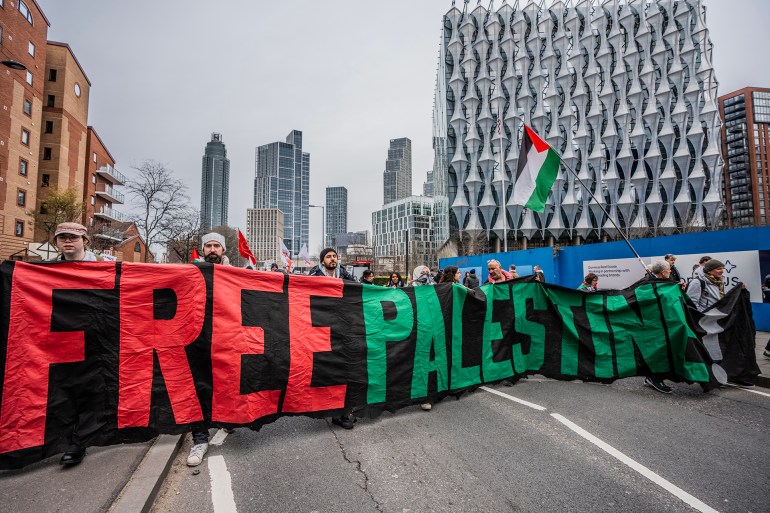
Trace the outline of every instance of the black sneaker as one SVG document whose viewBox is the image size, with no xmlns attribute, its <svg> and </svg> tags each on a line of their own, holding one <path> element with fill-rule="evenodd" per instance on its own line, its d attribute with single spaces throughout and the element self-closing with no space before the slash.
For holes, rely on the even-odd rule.
<svg viewBox="0 0 770 513">
<path fill-rule="evenodd" d="M 353 429 L 356 421 L 355 417 L 351 414 L 347 414 L 339 417 L 332 417 L 332 423 L 341 427 L 345 429 Z"/>
<path fill-rule="evenodd" d="M 753 388 L 755 385 L 751 382 L 747 380 L 737 379 L 732 379 L 727 382 L 730 384 L 732 384 L 742 388 Z"/>
<path fill-rule="evenodd" d="M 661 380 L 660 380 L 649 376 L 645 378 L 644 385 L 649 386 L 657 391 L 661 393 L 669 394 L 672 393 L 672 389 Z"/>
<path fill-rule="evenodd" d="M 82 462 L 86 454 L 86 449 L 78 447 L 70 447 L 63 455 L 60 461 L 60 465 L 67 467 L 77 465 Z"/>
</svg>

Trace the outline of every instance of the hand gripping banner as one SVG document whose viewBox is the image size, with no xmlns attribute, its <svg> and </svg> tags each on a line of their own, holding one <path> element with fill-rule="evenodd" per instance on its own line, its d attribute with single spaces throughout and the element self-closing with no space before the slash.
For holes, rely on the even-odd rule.
<svg viewBox="0 0 770 513">
<path fill-rule="evenodd" d="M 107 262 L 33 264 L 3 261 L 0 271 L 0 468 L 19 467 L 63 451 L 72 443 L 84 446 L 143 441 L 162 433 L 180 434 L 196 428 L 247 426 L 256 429 L 287 414 L 324 418 L 347 411 L 370 416 L 506 379 L 538 374 L 557 379 L 578 379 L 608 382 L 621 378 L 652 373 L 669 380 L 715 386 L 709 354 L 694 330 L 701 332 L 677 283 L 658 281 L 640 283 L 626 290 L 588 294 L 522 279 L 472 290 L 452 284 L 396 289 L 357 284 L 336 279 L 254 271 L 210 264 L 155 265 Z"/>
</svg>

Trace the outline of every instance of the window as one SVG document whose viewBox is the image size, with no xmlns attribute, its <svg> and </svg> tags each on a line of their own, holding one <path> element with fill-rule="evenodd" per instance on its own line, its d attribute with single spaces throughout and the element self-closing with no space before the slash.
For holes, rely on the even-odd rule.
<svg viewBox="0 0 770 513">
<path fill-rule="evenodd" d="M 136 242 L 134 246 L 134 252 L 136 253 L 140 253 L 141 251 L 141 247 L 139 242 Z"/>
<path fill-rule="evenodd" d="M 33 83 L 33 76 L 31 72 L 27 70 L 26 75 L 26 82 L 30 85 L 34 84 Z"/>
<path fill-rule="evenodd" d="M 81 96 L 81 89 L 79 84 L 77 83 L 75 83 L 74 87 L 74 91 L 76 96 L 79 97 Z"/>
<path fill-rule="evenodd" d="M 44 147 L 43 156 L 43 160 L 51 160 L 52 158 L 52 148 L 48 147 Z"/>
<path fill-rule="evenodd" d="M 46 121 L 45 124 L 45 133 L 53 133 L 53 121 Z"/>
<path fill-rule="evenodd" d="M 32 56 L 34 57 L 35 55 L 35 44 L 30 41 L 28 44 L 28 53 Z"/>
<path fill-rule="evenodd" d="M 41 185 L 43 187 L 49 187 L 50 183 L 50 175 L 48 174 L 42 174 L 42 178 Z"/>
<path fill-rule="evenodd" d="M 32 112 L 32 102 L 28 99 L 25 98 L 23 104 L 23 111 L 25 115 L 30 116 L 31 116 Z"/>
<path fill-rule="evenodd" d="M 55 107 L 55 95 L 49 95 L 51 94 L 47 95 L 47 107 L 51 107 L 51 108 Z"/>
<path fill-rule="evenodd" d="M 18 220 L 16 220 L 15 225 L 15 236 L 20 237 L 24 236 L 24 221 Z"/>
<path fill-rule="evenodd" d="M 95 151 L 93 154 L 93 161 L 96 165 L 97 161 L 97 154 Z"/>
<path fill-rule="evenodd" d="M 92 183 L 95 184 L 96 184 L 97 180 L 96 178 L 96 174 L 94 173 L 92 173 Z"/>
<path fill-rule="evenodd" d="M 90 203 L 91 205 L 95 205 L 95 198 L 96 197 L 92 196 L 90 198 Z"/>
<path fill-rule="evenodd" d="M 28 163 L 29 162 L 24 159 L 20 159 L 19 170 L 19 174 L 22 176 L 27 176 L 28 172 Z"/>
<path fill-rule="evenodd" d="M 26 191 L 24 190 L 19 189 L 17 195 L 17 205 L 22 207 L 26 206 Z"/>
<path fill-rule="evenodd" d="M 21 141 L 23 145 L 29 146 L 30 137 L 30 133 L 27 129 L 22 129 L 21 137 Z"/>
<path fill-rule="evenodd" d="M 47 204 L 48 203 L 42 202 L 41 201 L 40 209 L 40 213 L 42 214 L 46 214 L 48 213 Z"/>
<path fill-rule="evenodd" d="M 52 82 L 56 82 L 57 78 L 57 70 L 55 69 L 50 69 L 49 71 L 49 75 L 48 80 Z"/>
<path fill-rule="evenodd" d="M 18 8 L 24 18 L 31 24 L 33 24 L 33 20 L 31 12 L 27 5 L 25 4 L 24 0 L 18 0 Z"/>
</svg>

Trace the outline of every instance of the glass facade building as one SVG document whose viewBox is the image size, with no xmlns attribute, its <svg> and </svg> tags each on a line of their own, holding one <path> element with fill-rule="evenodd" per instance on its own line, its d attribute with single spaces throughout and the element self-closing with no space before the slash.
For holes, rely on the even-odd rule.
<svg viewBox="0 0 770 513">
<path fill-rule="evenodd" d="M 326 187 L 326 206 L 325 210 L 326 222 L 326 235 L 327 239 L 325 243 L 327 247 L 336 247 L 333 243 L 337 235 L 347 233 L 347 213 L 348 209 L 347 196 L 348 192 L 345 187 Z"/>
<path fill-rule="evenodd" d="M 310 154 L 302 152 L 302 131 L 294 130 L 287 137 L 285 142 L 276 142 L 261 146 L 256 149 L 254 196 L 254 208 L 261 209 L 278 208 L 284 215 L 284 243 L 294 257 L 298 254 L 303 244 L 309 244 L 309 190 Z"/>
<path fill-rule="evenodd" d="M 386 169 L 383 176 L 384 196 L 383 204 L 387 204 L 412 195 L 412 151 L 411 140 L 407 138 L 391 139 L 386 164 Z"/>
<path fill-rule="evenodd" d="M 444 17 L 434 113 L 435 183 L 446 168 L 448 221 L 453 237 L 485 236 L 488 244 L 505 239 L 509 241 L 545 245 L 618 238 L 613 222 L 630 238 L 707 229 L 721 223 L 723 166 L 719 133 L 721 126 L 717 105 L 717 82 L 711 60 L 712 49 L 702 0 L 551 1 L 501 2 L 497 11 L 464 3 L 464 10 L 453 6 Z M 543 213 L 534 212 L 512 202 L 523 122 L 530 126 L 562 156 L 562 164 Z M 598 201 L 592 199 L 568 167 L 584 182 Z"/>
<path fill-rule="evenodd" d="M 222 139 L 222 135 L 218 133 L 213 133 L 210 141 L 206 146 L 202 160 L 201 197 L 201 227 L 204 232 L 214 227 L 227 225 L 228 221 L 230 161 L 227 157 L 226 147 Z"/>
<path fill-rule="evenodd" d="M 750 87 L 719 97 L 720 110 L 724 124 L 722 135 L 722 146 L 726 161 L 724 173 L 725 218 L 730 227 L 766 225 L 770 223 L 770 89 Z"/>
<path fill-rule="evenodd" d="M 396 270 L 402 274 L 411 273 L 413 268 L 419 265 L 436 266 L 437 262 L 436 254 L 437 244 L 434 215 L 434 199 L 422 196 L 411 196 L 386 205 L 372 214 L 374 258 L 391 257 L 396 266 Z M 408 263 L 411 268 L 407 269 L 407 253 L 409 257 Z"/>
</svg>

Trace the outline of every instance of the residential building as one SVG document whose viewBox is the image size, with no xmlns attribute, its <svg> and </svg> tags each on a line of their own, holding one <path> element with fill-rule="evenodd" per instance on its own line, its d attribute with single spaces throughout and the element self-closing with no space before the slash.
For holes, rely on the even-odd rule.
<svg viewBox="0 0 770 513">
<path fill-rule="evenodd" d="M 201 187 L 201 228 L 205 232 L 215 227 L 226 226 L 228 222 L 229 188 L 229 180 L 230 162 L 227 156 L 227 151 L 220 133 L 212 133 L 211 140 L 206 146 L 202 160 Z"/>
<path fill-rule="evenodd" d="M 720 113 L 724 122 L 722 133 L 722 150 L 726 160 L 724 172 L 725 201 L 726 207 L 725 213 L 727 222 L 730 227 L 765 225 L 770 223 L 770 88 L 747 87 L 720 97 L 719 101 Z"/>
<path fill-rule="evenodd" d="M 386 164 L 386 168 L 383 176 L 384 194 L 384 199 L 383 204 L 388 204 L 401 199 L 411 196 L 412 192 L 412 153 L 411 140 L 407 138 L 391 139 Z"/>
<path fill-rule="evenodd" d="M 270 260 L 281 263 L 281 255 L 278 240 L 285 239 L 285 216 L 279 209 L 273 208 L 268 209 L 254 208 L 252 209 L 247 209 L 247 220 L 246 235 L 247 241 L 256 259 L 260 263 Z"/>
<path fill-rule="evenodd" d="M 30 213 L 36 208 L 39 176 L 40 134 L 44 92 L 47 32 L 50 24 L 35 0 L 17 0 L 13 3 L 6 1 L 0 11 L 0 56 L 2 61 L 19 65 L 0 65 L 0 126 L 0 193 L 0 260 L 38 258 L 35 254 L 29 254 L 29 246 L 34 240 L 34 219 Z"/>
<path fill-rule="evenodd" d="M 89 125 L 87 134 L 86 154 L 90 156 L 85 162 L 84 201 L 85 205 L 82 223 L 89 228 L 92 234 L 92 249 L 105 249 L 123 242 L 125 228 L 123 224 L 128 221 L 128 216 L 123 214 L 115 205 L 121 205 L 126 201 L 119 187 L 125 184 L 126 179 L 124 175 L 115 169 L 115 160 L 109 152 L 94 128 Z"/>
<path fill-rule="evenodd" d="M 347 233 L 347 213 L 348 209 L 347 196 L 348 190 L 344 187 L 326 187 L 326 205 L 325 209 L 326 221 L 326 240 L 325 245 L 335 247 L 331 241 L 338 235 Z"/>
<path fill-rule="evenodd" d="M 91 83 L 71 49 L 66 43 L 48 41 L 46 48 L 46 59 L 44 81 L 44 103 L 42 117 L 42 128 L 39 165 L 40 178 L 37 185 L 38 195 L 38 207 L 44 202 L 46 189 L 51 188 L 61 191 L 73 188 L 80 197 L 84 197 L 84 185 L 86 174 L 88 131 L 87 121 Z M 46 240 L 49 234 L 46 226 L 36 226 L 36 240 Z"/>
<path fill-rule="evenodd" d="M 302 132 L 294 129 L 287 137 L 285 142 L 277 142 L 259 146 L 256 150 L 254 197 L 254 209 L 278 209 L 284 214 L 284 243 L 294 257 L 298 254 L 303 244 L 309 244 L 309 194 L 310 154 L 302 151 L 303 143 Z"/>
<path fill-rule="evenodd" d="M 434 121 L 437 162 L 433 170 L 447 171 L 448 222 L 454 239 L 485 237 L 488 249 L 498 251 L 506 247 L 533 245 L 576 244 L 620 237 L 617 227 L 630 238 L 713 228 L 720 225 L 723 177 L 715 74 L 703 0 L 641 2 L 551 1 L 527 0 L 515 3 L 502 2 L 496 11 L 465 2 L 461 8 L 453 6 L 444 17 L 436 90 L 436 115 L 444 118 Z M 562 163 L 544 212 L 539 214 L 512 202 L 519 157 L 522 120 L 561 155 Z M 594 193 L 598 204 L 581 185 L 579 179 Z"/>
<path fill-rule="evenodd" d="M 432 266 L 437 265 L 436 253 L 437 245 L 434 226 L 433 198 L 421 196 L 411 196 L 386 205 L 380 210 L 373 212 L 372 217 L 374 256 L 376 260 L 383 259 L 392 259 L 397 271 L 403 274 L 411 273 L 412 269 L 418 265 L 425 265 Z"/>
</svg>

